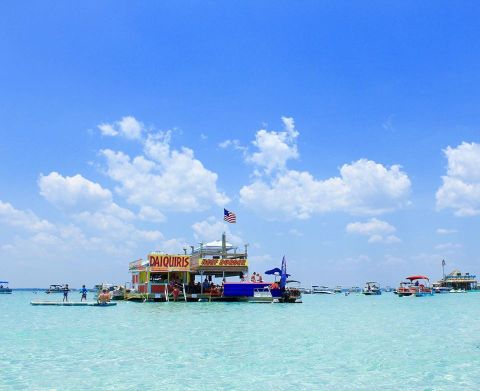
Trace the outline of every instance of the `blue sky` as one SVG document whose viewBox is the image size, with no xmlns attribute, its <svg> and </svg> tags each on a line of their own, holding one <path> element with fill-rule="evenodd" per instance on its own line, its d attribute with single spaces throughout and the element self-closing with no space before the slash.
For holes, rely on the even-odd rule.
<svg viewBox="0 0 480 391">
<path fill-rule="evenodd" d="M 226 228 L 236 243 L 250 242 L 252 271 L 263 271 L 278 264 L 285 253 L 291 273 L 307 284 L 358 284 L 374 279 L 393 286 L 410 273 L 425 273 L 434 279 L 441 276 L 441 259 L 446 258 L 447 268 L 480 273 L 478 237 L 480 204 L 480 139 L 478 114 L 480 51 L 480 5 L 476 2 L 399 2 L 285 1 L 243 2 L 168 1 L 160 3 L 86 2 L 76 6 L 68 3 L 5 1 L 0 6 L 0 277 L 11 280 L 14 286 L 40 286 L 66 281 L 74 285 L 127 280 L 127 264 L 152 250 L 181 251 L 183 245 L 211 240 Z M 221 222 L 223 206 L 238 213 L 238 225 L 226 227 Z"/>
</svg>

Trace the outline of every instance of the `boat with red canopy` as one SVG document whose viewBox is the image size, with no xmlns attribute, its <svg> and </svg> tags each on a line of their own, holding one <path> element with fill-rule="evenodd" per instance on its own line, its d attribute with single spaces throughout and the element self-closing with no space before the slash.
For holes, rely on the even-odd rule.
<svg viewBox="0 0 480 391">
<path fill-rule="evenodd" d="M 397 293 L 399 297 L 406 296 L 417 296 L 415 297 L 429 296 L 433 295 L 433 291 L 430 285 L 429 279 L 427 276 L 419 275 L 412 276 L 406 277 L 407 282 L 401 283 L 399 288 L 397 289 Z"/>
</svg>

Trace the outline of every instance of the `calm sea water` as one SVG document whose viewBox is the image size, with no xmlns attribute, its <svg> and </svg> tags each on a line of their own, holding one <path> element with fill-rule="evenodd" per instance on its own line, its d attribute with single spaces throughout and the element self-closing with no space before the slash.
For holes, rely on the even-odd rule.
<svg viewBox="0 0 480 391">
<path fill-rule="evenodd" d="M 480 293 L 450 294 L 424 298 L 399 298 L 389 292 L 379 297 L 306 295 L 302 304 L 196 303 L 119 303 L 117 307 L 104 308 L 88 307 L 32 307 L 29 300 L 47 298 L 44 294 L 35 295 L 30 292 L 14 292 L 14 295 L 0 295 L 0 390 L 81 390 L 85 389 L 120 390 L 146 389 L 231 390 L 299 389 L 318 390 L 459 390 L 480 388 Z"/>
</svg>

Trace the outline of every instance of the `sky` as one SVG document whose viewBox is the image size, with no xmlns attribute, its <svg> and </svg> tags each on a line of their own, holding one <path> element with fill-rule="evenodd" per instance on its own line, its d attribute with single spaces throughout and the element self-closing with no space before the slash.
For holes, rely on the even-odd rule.
<svg viewBox="0 0 480 391">
<path fill-rule="evenodd" d="M 426 274 L 434 281 L 442 276 L 441 259 L 445 259 L 447 273 L 453 269 L 480 274 L 480 120 L 479 116 L 480 84 L 480 4 L 475 1 L 369 1 L 174 1 L 152 2 L 108 1 L 63 2 L 45 1 L 18 2 L 6 0 L 0 6 L 0 277 L 15 287 L 43 287 L 57 282 L 91 286 L 101 281 L 121 283 L 129 280 L 128 262 L 145 257 L 149 251 L 183 252 L 183 247 L 218 239 L 224 230 L 234 245 L 249 244 L 250 270 L 260 272 L 279 265 L 284 254 L 291 274 L 305 285 L 359 285 L 374 280 L 393 287 L 410 274 Z M 237 224 L 227 224 L 222 221 L 224 207 L 237 213 Z"/>
</svg>

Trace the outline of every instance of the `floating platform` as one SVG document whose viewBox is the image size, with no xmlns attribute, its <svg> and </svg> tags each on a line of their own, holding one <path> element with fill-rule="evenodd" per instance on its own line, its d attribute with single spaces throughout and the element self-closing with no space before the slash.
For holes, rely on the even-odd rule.
<svg viewBox="0 0 480 391">
<path fill-rule="evenodd" d="M 118 303 L 112 302 L 105 303 L 89 302 L 67 302 L 47 301 L 31 301 L 30 305 L 39 306 L 90 306 L 103 307 L 116 306 L 117 304 Z"/>
</svg>

